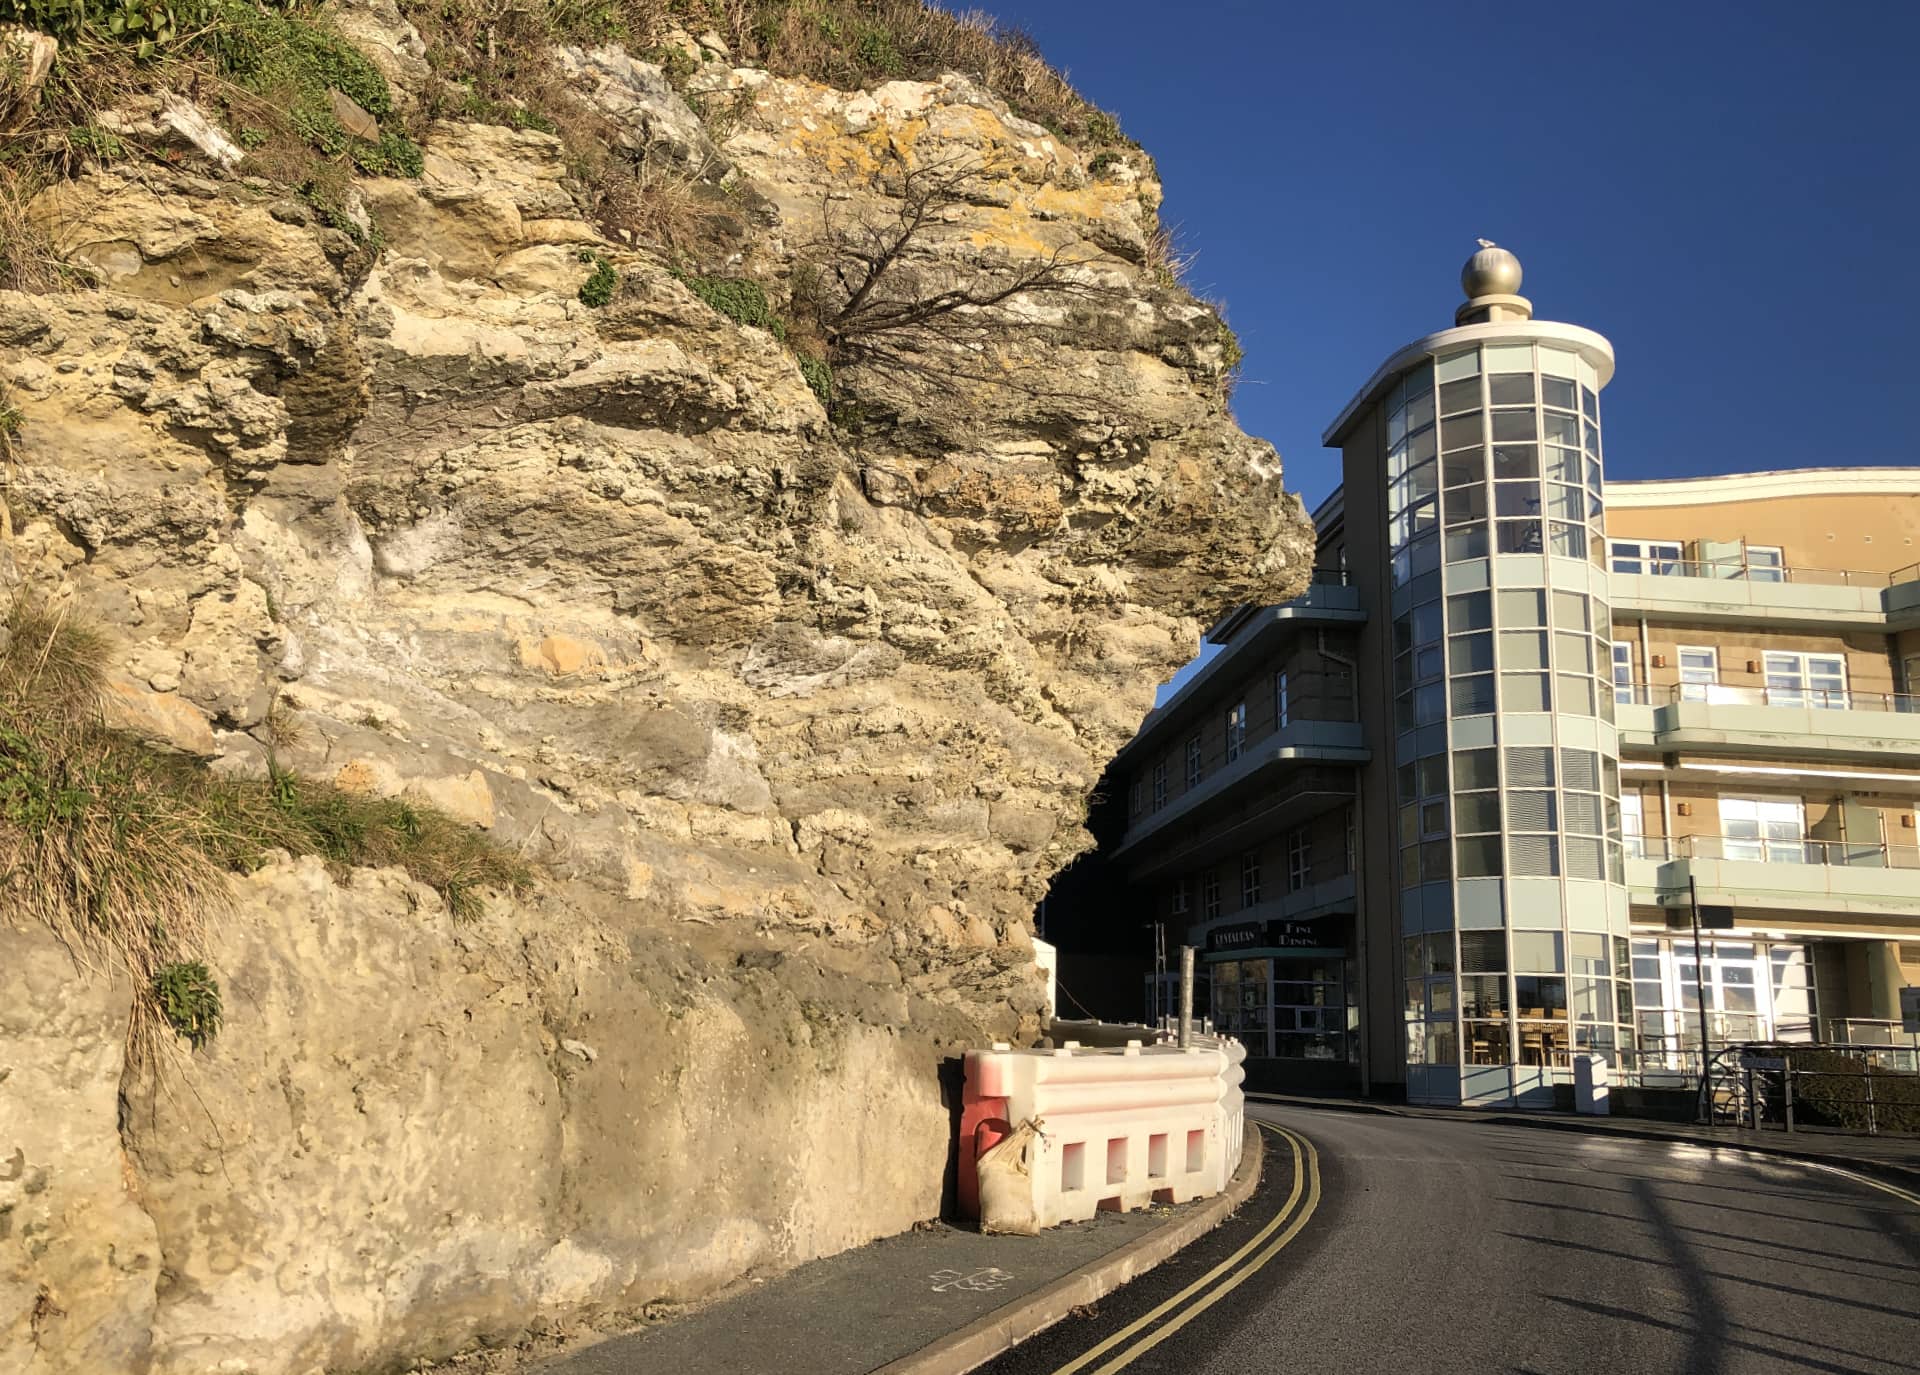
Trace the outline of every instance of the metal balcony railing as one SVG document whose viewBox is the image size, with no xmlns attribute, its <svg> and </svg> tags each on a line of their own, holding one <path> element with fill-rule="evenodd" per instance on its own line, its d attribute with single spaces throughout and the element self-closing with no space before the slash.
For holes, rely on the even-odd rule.
<svg viewBox="0 0 1920 1375">
<path fill-rule="evenodd" d="M 1347 586 L 1350 582 L 1348 571 L 1343 568 L 1317 568 L 1311 569 L 1310 586 Z"/>
<path fill-rule="evenodd" d="M 1850 1018 L 1846 1019 L 1828 1019 L 1827 1028 L 1829 1038 L 1833 1043 L 1856 1046 L 1883 1046 L 1912 1051 L 1920 1048 L 1920 1035 L 1904 1031 L 1901 1021 Z"/>
<path fill-rule="evenodd" d="M 1757 582 L 1828 586 L 1855 586 L 1883 588 L 1920 575 L 1920 565 L 1893 574 L 1872 571 L 1823 569 L 1735 560 L 1702 561 L 1651 557 L 1636 559 L 1613 559 L 1613 572 Z M 1621 566 L 1629 562 L 1639 564 L 1635 567 Z"/>
<path fill-rule="evenodd" d="M 1237 734 L 1224 729 L 1214 720 L 1196 724 L 1186 740 L 1169 740 L 1158 764 L 1163 771 L 1157 791 L 1155 765 L 1143 762 L 1132 775 L 1129 808 L 1130 824 L 1153 816 L 1221 771 L 1295 729 L 1317 723 L 1351 724 L 1359 721 L 1356 682 L 1351 674 L 1311 672 L 1287 674 L 1284 700 L 1276 680 L 1261 680 L 1248 689 L 1272 694 L 1259 730 L 1244 728 Z M 1187 743 L 1197 736 L 1202 743 L 1198 754 L 1190 754 Z"/>
<path fill-rule="evenodd" d="M 1740 862 L 1868 868 L 1920 869 L 1920 845 L 1897 845 L 1811 839 L 1713 835 L 1690 835 L 1674 838 L 1625 836 L 1625 852 L 1628 857 L 1662 861 L 1697 858 Z"/>
<path fill-rule="evenodd" d="M 1755 687 L 1702 683 L 1684 683 L 1657 685 L 1635 682 L 1614 684 L 1615 704 L 1658 705 L 1686 702 L 1734 705 L 1752 705 L 1909 714 L 1920 714 L 1920 694 L 1891 693 L 1799 687 Z"/>
<path fill-rule="evenodd" d="M 1702 683 L 1678 683 L 1654 692 L 1664 692 L 1667 702 L 1702 702 L 1713 704 L 1774 706 L 1911 714 L 1920 713 L 1920 695 L 1802 687 L 1752 687 Z"/>
</svg>

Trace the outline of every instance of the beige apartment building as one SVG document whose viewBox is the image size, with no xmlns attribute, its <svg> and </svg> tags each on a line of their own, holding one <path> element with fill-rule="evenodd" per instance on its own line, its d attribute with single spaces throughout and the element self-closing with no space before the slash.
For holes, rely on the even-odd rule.
<svg viewBox="0 0 1920 1375">
<path fill-rule="evenodd" d="M 1898 989 L 1920 981 L 1920 469 L 1832 468 L 1612 485 L 1609 506 L 1616 715 L 1620 738 L 1626 869 L 1637 941 L 1635 977 L 1643 1056 L 1699 1039 L 1685 1027 L 1697 1005 L 1683 985 L 1694 979 L 1687 905 L 1689 883 L 1703 905 L 1731 907 L 1736 930 L 1714 934 L 1704 979 L 1710 1035 L 1729 1040 L 1806 1037 L 1840 1043 L 1912 1045 L 1899 1029 Z"/>
<path fill-rule="evenodd" d="M 1547 1103 L 1579 1052 L 1602 1055 L 1627 1077 L 1684 1073 L 1698 1064 L 1704 994 L 1708 1047 L 1775 1039 L 1882 1045 L 1901 1061 L 1915 1056 L 1898 1023 L 1898 994 L 1920 971 L 1920 469 L 1824 469 L 1665 481 L 1606 482 L 1599 397 L 1615 371 L 1611 346 L 1592 330 L 1533 319 L 1512 255 L 1487 247 L 1469 262 L 1456 324 L 1392 354 L 1326 431 L 1343 456 L 1343 486 L 1318 509 L 1319 563 L 1310 590 L 1286 606 L 1236 609 L 1208 631 L 1217 653 L 1150 716 L 1117 762 L 1129 818 L 1112 858 L 1153 920 L 1201 949 L 1212 1016 L 1247 1042 L 1271 1082 L 1363 1089 L 1437 1103 Z M 1696 902 L 1713 926 L 1695 950 L 1691 916 Z"/>
</svg>

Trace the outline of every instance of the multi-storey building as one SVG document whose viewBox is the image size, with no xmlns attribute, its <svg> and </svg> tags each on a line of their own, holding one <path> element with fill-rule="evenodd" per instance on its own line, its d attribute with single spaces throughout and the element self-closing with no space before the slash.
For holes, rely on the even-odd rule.
<svg viewBox="0 0 1920 1375">
<path fill-rule="evenodd" d="M 1341 1082 L 1430 1102 L 1548 1102 L 1576 1052 L 1596 1052 L 1624 1071 L 1679 1071 L 1697 1064 L 1703 995 L 1710 1044 L 1775 1038 L 1899 1044 L 1897 989 L 1920 980 L 1920 469 L 1842 469 L 1607 484 L 1599 400 L 1614 371 L 1610 344 L 1591 330 L 1533 319 L 1513 256 L 1488 246 L 1469 260 L 1456 325 L 1396 351 L 1344 408 L 1324 437 L 1343 452 L 1343 486 L 1316 511 L 1320 547 L 1312 586 L 1291 604 L 1231 612 L 1207 633 L 1219 652 L 1148 719 L 1114 766 L 1125 781 L 1129 823 L 1113 857 L 1159 920 L 1205 950 L 1213 1014 L 1286 1080 Z M 1694 955 L 1694 904 L 1715 924 Z"/>
</svg>

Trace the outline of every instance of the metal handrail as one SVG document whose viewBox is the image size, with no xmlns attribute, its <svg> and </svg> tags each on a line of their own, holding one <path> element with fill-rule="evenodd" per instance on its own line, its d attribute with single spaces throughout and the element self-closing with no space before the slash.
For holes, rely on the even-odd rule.
<svg viewBox="0 0 1920 1375">
<path fill-rule="evenodd" d="M 1895 570 L 1889 576 L 1889 585 L 1896 585 L 1907 582 L 1920 581 L 1920 561 Z"/>
<path fill-rule="evenodd" d="M 1322 568 L 1316 567 L 1311 570 L 1309 582 L 1311 586 L 1348 586 L 1351 580 L 1347 568 Z"/>
<path fill-rule="evenodd" d="M 1699 1120 L 1709 1122 L 1731 1121 L 1757 1130 L 1777 1124 L 1789 1132 L 1796 1130 L 1796 1102 L 1805 1103 L 1823 1085 L 1859 1083 L 1861 1095 L 1848 1106 L 1865 1112 L 1867 1134 L 1877 1134 L 1886 1119 L 1898 1130 L 1902 1119 L 1911 1124 L 1914 1103 L 1920 1099 L 1910 1092 L 1920 1086 L 1920 1075 L 1913 1064 L 1883 1048 L 1800 1042 L 1750 1042 L 1723 1046 L 1709 1056 L 1706 1077 L 1699 1087 Z M 1810 1069 L 1794 1065 L 1794 1055 L 1813 1054 L 1855 1062 L 1857 1069 Z"/>
<path fill-rule="evenodd" d="M 1905 714 L 1920 714 L 1920 695 L 1900 693 L 1862 692 L 1846 689 L 1785 688 L 1736 686 L 1711 683 L 1676 683 L 1661 689 L 1635 684 L 1636 689 L 1645 689 L 1648 695 L 1664 691 L 1667 703 L 1702 702 L 1709 704 L 1781 706 L 1834 710 L 1877 711 Z"/>
<path fill-rule="evenodd" d="M 1846 867 L 1911 869 L 1920 868 L 1920 846 L 1821 840 L 1806 838 L 1729 837 L 1724 835 L 1700 834 L 1675 837 L 1637 837 L 1638 858 L 1665 860 L 1697 858 L 1747 862 Z"/>
</svg>

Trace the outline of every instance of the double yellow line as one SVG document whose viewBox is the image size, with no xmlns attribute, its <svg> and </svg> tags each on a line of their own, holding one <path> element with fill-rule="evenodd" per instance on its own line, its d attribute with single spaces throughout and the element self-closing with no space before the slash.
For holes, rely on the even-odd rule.
<svg viewBox="0 0 1920 1375">
<path fill-rule="evenodd" d="M 1092 1375 L 1110 1375 L 1128 1366 L 1226 1296 L 1264 1266 L 1299 1234 L 1318 1207 L 1322 1191 L 1316 1150 L 1303 1136 L 1270 1123 L 1256 1123 L 1290 1146 L 1293 1182 L 1289 1196 L 1274 1217 L 1237 1251 L 1187 1287 L 1054 1372 L 1054 1375 L 1074 1375 L 1131 1339 L 1131 1344 L 1092 1371 Z"/>
</svg>

